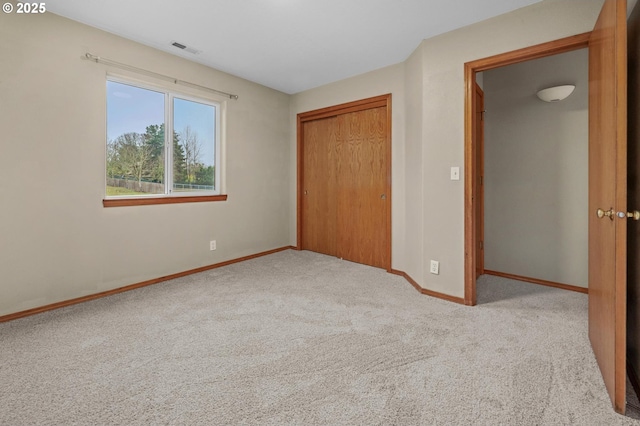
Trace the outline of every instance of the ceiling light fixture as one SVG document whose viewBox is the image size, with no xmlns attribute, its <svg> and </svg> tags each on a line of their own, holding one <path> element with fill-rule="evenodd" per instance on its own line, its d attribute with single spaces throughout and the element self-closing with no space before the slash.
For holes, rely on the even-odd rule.
<svg viewBox="0 0 640 426">
<path fill-rule="evenodd" d="M 546 102 L 557 102 L 561 101 L 565 99 L 572 94 L 575 89 L 575 85 L 563 85 L 559 86 L 552 87 L 538 91 L 537 94 L 538 98 Z"/>
</svg>

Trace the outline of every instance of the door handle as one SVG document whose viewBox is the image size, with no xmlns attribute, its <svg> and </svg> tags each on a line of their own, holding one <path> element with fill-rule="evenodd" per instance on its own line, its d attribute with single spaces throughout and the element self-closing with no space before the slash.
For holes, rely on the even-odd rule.
<svg viewBox="0 0 640 426">
<path fill-rule="evenodd" d="M 634 212 L 627 212 L 621 211 L 617 213 L 618 217 L 621 218 L 628 218 L 632 219 L 636 221 L 640 221 L 640 211 L 636 210 L 632 211 Z"/>
<path fill-rule="evenodd" d="M 386 200 L 386 194 L 383 194 L 379 197 L 383 200 Z"/>
<path fill-rule="evenodd" d="M 599 219 L 600 218 L 607 217 L 611 220 L 614 220 L 615 213 L 612 207 L 610 210 L 606 211 L 600 208 L 598 208 L 596 213 Z"/>
</svg>

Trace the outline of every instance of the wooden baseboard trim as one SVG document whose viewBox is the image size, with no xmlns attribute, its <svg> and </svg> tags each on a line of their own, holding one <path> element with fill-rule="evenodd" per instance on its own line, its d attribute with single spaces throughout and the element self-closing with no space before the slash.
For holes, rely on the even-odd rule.
<svg viewBox="0 0 640 426">
<path fill-rule="evenodd" d="M 466 304 L 464 299 L 437 292 L 422 288 L 418 283 L 405 272 L 397 270 L 391 269 L 389 272 L 392 274 L 400 276 L 406 279 L 416 290 L 422 294 L 459 304 Z"/>
<path fill-rule="evenodd" d="M 11 314 L 0 316 L 0 323 L 14 320 L 65 307 L 106 297 L 166 281 L 233 264 L 295 248 L 292 245 L 283 247 L 218 263 L 181 272 L 157 278 L 126 286 L 90 295 L 72 299 L 47 305 L 18 312 Z"/>
<path fill-rule="evenodd" d="M 499 272 L 485 269 L 484 274 L 496 276 L 536 284 L 577 292 L 581 293 L 588 294 L 588 290 L 587 288 L 564 284 L 557 283 L 549 281 L 533 278 L 526 277 L 513 274 Z"/>
</svg>

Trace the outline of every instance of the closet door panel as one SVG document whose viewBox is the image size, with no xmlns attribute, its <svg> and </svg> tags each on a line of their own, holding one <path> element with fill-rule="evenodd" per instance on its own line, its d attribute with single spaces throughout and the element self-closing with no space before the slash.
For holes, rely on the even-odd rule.
<svg viewBox="0 0 640 426">
<path fill-rule="evenodd" d="M 387 205 L 390 201 L 387 182 L 388 159 L 387 140 L 387 117 L 386 106 L 340 115 L 336 119 L 335 142 L 336 146 L 337 212 L 337 256 L 347 260 L 383 268 L 388 267 Z"/>
<path fill-rule="evenodd" d="M 336 117 L 307 121 L 303 125 L 304 151 L 303 155 L 304 163 L 302 214 L 303 227 L 302 244 L 303 249 L 334 256 L 337 256 L 336 243 L 336 219 L 337 215 L 336 208 L 336 144 L 335 137 Z"/>
</svg>

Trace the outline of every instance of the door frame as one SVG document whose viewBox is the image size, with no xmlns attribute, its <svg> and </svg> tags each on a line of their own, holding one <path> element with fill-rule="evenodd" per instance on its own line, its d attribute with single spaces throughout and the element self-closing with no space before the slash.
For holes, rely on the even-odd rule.
<svg viewBox="0 0 640 426">
<path fill-rule="evenodd" d="M 478 225 L 476 221 L 478 208 L 476 184 L 478 178 L 476 164 L 478 154 L 474 131 L 474 125 L 476 73 L 514 64 L 589 47 L 590 32 L 584 33 L 564 38 L 465 63 L 464 68 L 465 89 L 464 158 L 465 181 L 464 212 L 465 281 L 464 300 L 466 305 L 473 306 L 477 304 L 476 281 L 476 270 L 477 250 L 476 229 Z"/>
<path fill-rule="evenodd" d="M 476 227 L 476 279 L 485 272 L 484 263 L 484 214 L 485 210 L 484 183 L 484 115 L 485 111 L 484 106 L 484 92 L 477 82 L 475 84 L 473 121 L 475 154 L 476 161 L 474 164 L 476 167 L 475 173 L 477 186 L 475 189 L 477 192 L 473 200 L 477 202 L 475 221 Z M 478 112 L 478 103 L 482 106 Z M 480 99 L 482 102 L 476 102 Z"/>
<path fill-rule="evenodd" d="M 304 182 L 304 137 L 303 126 L 305 122 L 336 116 L 344 114 L 382 107 L 386 107 L 387 132 L 385 141 L 388 161 L 386 169 L 386 192 L 387 196 L 385 229 L 388 243 L 386 248 L 387 254 L 387 265 L 385 265 L 387 272 L 391 272 L 392 268 L 391 251 L 392 242 L 391 221 L 392 190 L 391 186 L 392 178 L 391 170 L 392 152 L 391 136 L 392 132 L 392 113 L 391 108 L 392 94 L 387 94 L 327 107 L 297 114 L 297 243 L 296 250 L 302 250 L 303 244 L 303 217 L 302 206 Z"/>
</svg>

